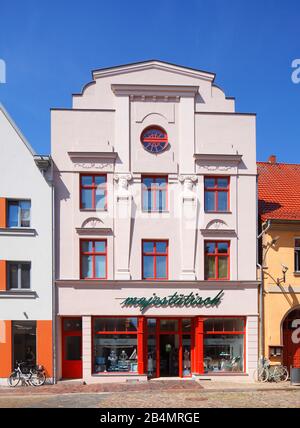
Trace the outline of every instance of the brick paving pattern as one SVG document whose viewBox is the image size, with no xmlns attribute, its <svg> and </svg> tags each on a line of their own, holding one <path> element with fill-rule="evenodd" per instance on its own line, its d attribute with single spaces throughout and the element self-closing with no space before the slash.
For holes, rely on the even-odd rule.
<svg viewBox="0 0 300 428">
<path fill-rule="evenodd" d="M 83 385 L 79 382 L 62 382 L 57 385 L 48 385 L 39 388 L 25 387 L 10 388 L 0 387 L 0 408 L 8 407 L 12 408 L 25 407 L 32 408 L 58 407 L 109 408 L 205 408 L 238 408 L 242 407 L 259 408 L 272 408 L 276 407 L 295 408 L 300 408 L 300 388 L 290 387 L 289 383 L 281 384 L 263 384 L 223 382 L 213 382 L 175 381 L 170 380 L 166 381 L 154 381 L 146 383 L 135 383 Z"/>
</svg>

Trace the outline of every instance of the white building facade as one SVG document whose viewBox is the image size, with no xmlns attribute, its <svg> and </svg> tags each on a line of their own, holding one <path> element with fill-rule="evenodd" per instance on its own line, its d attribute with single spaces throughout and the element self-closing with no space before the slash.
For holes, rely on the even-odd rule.
<svg viewBox="0 0 300 428">
<path fill-rule="evenodd" d="M 52 189 L 51 184 L 47 176 L 50 172 L 50 162 L 49 157 L 37 156 L 5 109 L 0 104 L 0 161 L 1 165 L 0 192 L 0 382 L 5 382 L 18 361 L 30 360 L 31 363 L 43 365 L 49 378 L 53 377 L 52 302 Z"/>
<path fill-rule="evenodd" d="M 255 115 L 236 113 L 234 99 L 226 97 L 221 89 L 214 85 L 215 74 L 157 61 L 149 61 L 93 71 L 93 81 L 86 85 L 81 94 L 73 95 L 72 109 L 52 109 L 52 156 L 54 165 L 56 236 L 57 365 L 59 378 L 83 378 L 87 383 L 158 377 L 235 376 L 251 378 L 257 364 L 257 324 L 258 318 L 256 268 L 256 156 Z"/>
</svg>

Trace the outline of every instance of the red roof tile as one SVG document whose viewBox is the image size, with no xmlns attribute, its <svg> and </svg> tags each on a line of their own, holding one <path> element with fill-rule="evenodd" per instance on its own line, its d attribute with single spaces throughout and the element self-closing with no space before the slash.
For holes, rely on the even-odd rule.
<svg viewBox="0 0 300 428">
<path fill-rule="evenodd" d="M 270 219 L 295 220 L 300 220 L 300 164 L 268 163 L 270 162 L 257 162 L 258 172 L 258 197 L 259 201 L 258 205 L 259 213 L 263 221 Z"/>
</svg>

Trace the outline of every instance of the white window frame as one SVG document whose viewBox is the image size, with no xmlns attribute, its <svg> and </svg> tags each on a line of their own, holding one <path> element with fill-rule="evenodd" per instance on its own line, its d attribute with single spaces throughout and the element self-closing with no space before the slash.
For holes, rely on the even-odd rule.
<svg viewBox="0 0 300 428">
<path fill-rule="evenodd" d="M 31 290 L 31 262 L 25 261 L 8 261 L 7 264 L 7 289 L 10 290 Z M 18 274 L 17 287 L 10 287 L 10 265 L 14 265 L 12 264 L 18 265 Z M 22 285 L 22 270 L 21 266 L 24 265 L 29 265 L 29 288 L 23 288 Z"/>
<path fill-rule="evenodd" d="M 31 200 L 29 199 L 8 199 L 7 202 L 7 225 L 9 222 L 9 204 L 12 203 L 17 203 L 19 204 L 18 217 L 18 225 L 16 226 L 6 226 L 13 229 L 14 227 L 23 229 L 30 228 L 31 226 Z M 30 204 L 30 205 L 29 226 L 21 226 L 21 220 L 22 222 L 21 215 L 21 210 L 22 212 L 20 205 L 21 202 L 29 202 Z"/>
</svg>

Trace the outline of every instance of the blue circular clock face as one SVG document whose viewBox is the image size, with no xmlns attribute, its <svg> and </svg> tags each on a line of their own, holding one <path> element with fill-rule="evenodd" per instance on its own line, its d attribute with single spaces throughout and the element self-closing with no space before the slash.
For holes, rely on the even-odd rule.
<svg viewBox="0 0 300 428">
<path fill-rule="evenodd" d="M 167 133 L 161 128 L 152 126 L 144 130 L 141 136 L 141 141 L 144 148 L 146 150 L 150 152 L 155 154 L 163 152 L 168 146 L 169 143 Z"/>
</svg>

